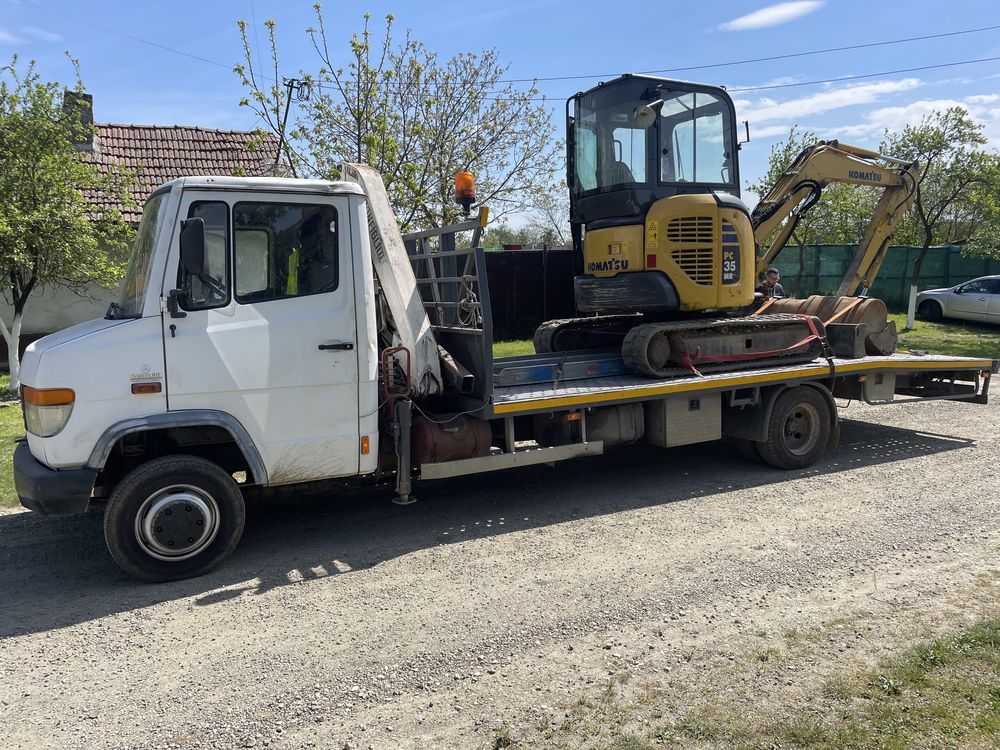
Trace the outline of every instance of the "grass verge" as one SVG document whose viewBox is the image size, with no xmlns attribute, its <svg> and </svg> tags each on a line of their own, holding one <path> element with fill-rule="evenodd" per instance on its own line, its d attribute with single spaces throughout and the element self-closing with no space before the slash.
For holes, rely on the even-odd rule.
<svg viewBox="0 0 1000 750">
<path fill-rule="evenodd" d="M 890 314 L 890 319 L 895 321 L 897 328 L 900 332 L 898 350 L 903 351 L 916 350 L 936 354 L 979 357 L 1000 359 L 1000 326 L 982 324 L 953 320 L 947 320 L 940 323 L 932 323 L 916 320 L 915 328 L 905 332 L 906 314 Z"/>
<path fill-rule="evenodd" d="M 494 358 L 520 356 L 534 354 L 534 345 L 532 339 L 521 339 L 523 340 L 500 341 L 494 342 L 493 349 L 493 354 Z"/>
<path fill-rule="evenodd" d="M 19 403 L 15 400 L 7 400 L 0 404 L 0 507 L 17 507 L 19 503 L 14 487 L 12 468 L 12 455 L 17 440 L 25 433 Z M 0 375 L 0 394 L 6 394 L 6 390 L 9 383 L 9 375 Z"/>
<path fill-rule="evenodd" d="M 568 720 L 543 732 L 543 747 L 645 750 L 662 747 L 723 747 L 743 750 L 800 748 L 804 750 L 901 750 L 912 747 L 941 748 L 1000 748 L 1000 618 L 989 618 L 944 638 L 920 643 L 871 669 L 836 672 L 828 678 L 814 700 L 776 704 L 751 715 L 725 702 L 697 708 L 667 721 L 662 718 L 672 710 L 663 692 L 650 685 L 639 699 L 625 700 L 610 681 L 607 691 L 595 698 L 583 699 L 566 713 Z M 519 748 L 525 746 L 507 735 L 505 747 Z"/>
</svg>

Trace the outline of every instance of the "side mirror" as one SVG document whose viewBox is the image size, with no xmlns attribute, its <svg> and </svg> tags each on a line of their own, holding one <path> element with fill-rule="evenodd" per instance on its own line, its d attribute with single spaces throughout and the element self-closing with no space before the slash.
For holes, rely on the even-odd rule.
<svg viewBox="0 0 1000 750">
<path fill-rule="evenodd" d="M 964 292 L 962 287 L 955 287 L 953 290 L 954 293 L 959 294 L 963 294 Z"/>
<path fill-rule="evenodd" d="M 181 221 L 180 247 L 180 258 L 181 266 L 186 274 L 196 276 L 204 273 L 205 267 L 205 233 L 204 218 L 197 217 Z"/>
</svg>

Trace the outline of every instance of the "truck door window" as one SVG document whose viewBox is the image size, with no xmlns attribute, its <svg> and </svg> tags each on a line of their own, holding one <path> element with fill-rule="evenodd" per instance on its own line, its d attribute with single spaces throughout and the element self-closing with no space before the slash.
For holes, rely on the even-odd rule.
<svg viewBox="0 0 1000 750">
<path fill-rule="evenodd" d="M 228 207 L 226 203 L 215 201 L 199 201 L 191 204 L 187 218 L 202 218 L 205 226 L 205 254 L 204 273 L 197 275 L 184 274 L 183 270 L 179 271 L 178 285 L 182 292 L 180 302 L 184 310 L 197 310 L 221 307 L 229 303 L 228 224 Z"/>
<path fill-rule="evenodd" d="M 255 202 L 239 202 L 233 208 L 235 246 L 236 300 L 242 303 L 252 303 L 327 292 L 337 289 L 339 257 L 338 249 L 337 212 L 332 206 L 293 203 Z"/>
</svg>

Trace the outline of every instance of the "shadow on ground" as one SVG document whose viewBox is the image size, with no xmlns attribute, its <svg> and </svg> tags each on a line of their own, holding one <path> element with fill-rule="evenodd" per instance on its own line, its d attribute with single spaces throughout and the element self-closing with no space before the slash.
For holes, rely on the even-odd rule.
<svg viewBox="0 0 1000 750">
<path fill-rule="evenodd" d="M 73 518 L 44 519 L 28 512 L 0 516 L 0 580 L 4 591 L 0 622 L 0 638 L 50 630 L 190 596 L 196 606 L 209 606 L 250 591 L 258 594 L 281 585 L 364 569 L 417 550 L 640 508 L 698 499 L 703 496 L 778 483 L 804 476 L 819 476 L 970 447 L 975 443 L 967 439 L 844 420 L 840 448 L 809 470 L 785 472 L 745 460 L 725 441 L 669 450 L 640 446 L 612 451 L 603 457 L 562 463 L 555 468 L 535 467 L 417 485 L 418 504 L 403 508 L 390 504 L 392 492 L 384 486 L 251 502 L 245 534 L 234 556 L 217 571 L 196 579 L 157 585 L 141 584 L 125 578 L 104 550 L 100 511 Z"/>
</svg>

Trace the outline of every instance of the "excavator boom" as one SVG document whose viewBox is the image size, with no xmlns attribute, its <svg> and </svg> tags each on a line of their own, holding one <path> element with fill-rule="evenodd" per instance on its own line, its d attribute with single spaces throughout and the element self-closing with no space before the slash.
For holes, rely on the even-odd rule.
<svg viewBox="0 0 1000 750">
<path fill-rule="evenodd" d="M 866 290 L 872 286 L 883 261 L 889 242 L 900 221 L 914 200 L 919 174 L 916 162 L 906 162 L 866 149 L 834 141 L 822 141 L 803 150 L 759 202 L 751 217 L 755 239 L 759 245 L 776 232 L 770 246 L 758 260 L 758 274 L 766 269 L 791 238 L 802 216 L 817 203 L 824 188 L 831 182 L 881 188 L 883 192 L 855 255 L 842 280 L 838 292 L 840 296 L 852 296 L 859 287 Z"/>
</svg>

